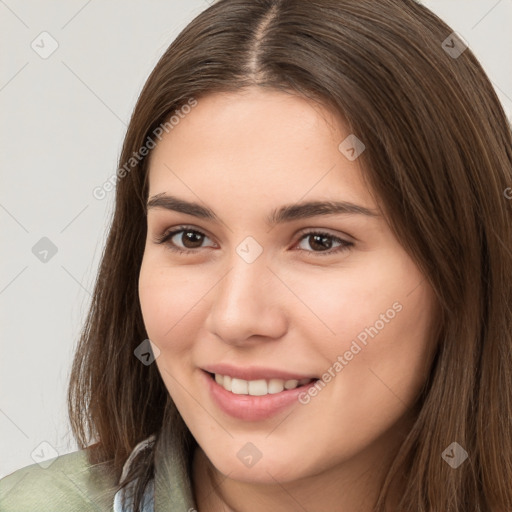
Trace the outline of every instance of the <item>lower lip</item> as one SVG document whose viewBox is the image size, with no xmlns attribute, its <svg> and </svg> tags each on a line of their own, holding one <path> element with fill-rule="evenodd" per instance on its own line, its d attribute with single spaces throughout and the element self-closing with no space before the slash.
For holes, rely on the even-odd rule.
<svg viewBox="0 0 512 512">
<path fill-rule="evenodd" d="M 283 390 L 282 392 L 260 396 L 244 395 L 235 394 L 226 390 L 221 386 L 206 372 L 201 370 L 213 400 L 222 411 L 231 416 L 246 421 L 257 421 L 266 419 L 279 413 L 291 406 L 293 403 L 297 403 L 299 394 L 306 392 L 308 388 L 314 385 L 316 380 L 308 384 L 289 390 Z"/>
</svg>

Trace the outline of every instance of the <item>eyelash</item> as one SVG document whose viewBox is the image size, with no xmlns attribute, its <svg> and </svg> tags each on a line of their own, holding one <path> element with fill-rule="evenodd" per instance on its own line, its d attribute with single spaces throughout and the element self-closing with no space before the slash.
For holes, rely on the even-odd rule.
<svg viewBox="0 0 512 512">
<path fill-rule="evenodd" d="M 196 229 L 192 228 L 189 226 L 181 226 L 169 232 L 166 232 L 162 235 L 155 238 L 154 242 L 158 244 L 165 244 L 168 249 L 179 254 L 187 254 L 194 253 L 201 248 L 193 249 L 183 249 L 170 242 L 173 236 L 181 232 L 192 232 L 207 237 L 207 235 Z M 309 232 L 303 233 L 296 245 L 309 236 L 314 235 L 318 235 L 332 239 L 334 241 L 342 244 L 333 250 L 329 249 L 325 251 L 309 251 L 302 249 L 299 250 L 303 251 L 320 255 L 320 256 L 336 254 L 350 249 L 354 244 L 326 232 L 310 230 Z"/>
</svg>

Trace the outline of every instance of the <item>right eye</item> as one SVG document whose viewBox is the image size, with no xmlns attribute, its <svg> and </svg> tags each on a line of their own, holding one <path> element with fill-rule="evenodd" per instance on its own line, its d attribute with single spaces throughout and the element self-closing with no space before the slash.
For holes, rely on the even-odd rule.
<svg viewBox="0 0 512 512">
<path fill-rule="evenodd" d="M 155 241 L 158 244 L 163 244 L 172 251 L 183 254 L 183 253 L 187 254 L 192 252 L 196 252 L 195 249 L 199 249 L 203 240 L 208 237 L 204 233 L 188 226 L 181 226 L 170 231 L 167 231 L 162 235 L 156 238 Z M 176 237 L 176 241 L 172 240 Z M 176 236 L 180 234 L 182 236 Z M 179 244 L 181 242 L 181 247 Z"/>
</svg>

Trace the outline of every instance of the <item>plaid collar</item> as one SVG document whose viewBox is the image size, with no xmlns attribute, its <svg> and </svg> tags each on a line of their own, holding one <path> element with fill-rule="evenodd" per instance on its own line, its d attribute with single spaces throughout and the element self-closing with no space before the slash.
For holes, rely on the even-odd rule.
<svg viewBox="0 0 512 512">
<path fill-rule="evenodd" d="M 155 477 L 147 486 L 144 495 L 142 512 L 172 512 L 178 510 L 188 511 L 196 508 L 190 480 L 187 473 L 184 450 L 175 439 L 171 439 L 170 452 L 165 457 L 155 456 Z M 114 495 L 114 505 L 113 512 L 133 512 L 133 497 L 131 492 L 135 484 L 134 481 Z M 152 435 L 135 446 L 124 465 L 120 481 L 124 480 L 136 456 L 143 450 L 153 447 L 156 435 Z M 127 501 L 123 509 L 122 505 L 122 495 L 127 495 Z"/>
</svg>

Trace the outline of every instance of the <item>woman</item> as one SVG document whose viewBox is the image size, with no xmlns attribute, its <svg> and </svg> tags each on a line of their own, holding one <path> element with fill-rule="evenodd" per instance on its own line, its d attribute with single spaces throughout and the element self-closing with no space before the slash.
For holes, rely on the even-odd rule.
<svg viewBox="0 0 512 512">
<path fill-rule="evenodd" d="M 511 131 L 493 88 L 473 54 L 445 23 L 414 1 L 324 0 L 220 0 L 193 20 L 164 53 L 142 91 L 127 131 L 118 171 L 115 212 L 88 317 L 75 358 L 69 391 L 70 417 L 81 451 L 60 457 L 46 471 L 33 466 L 16 472 L 1 481 L 2 510 L 220 510 L 473 511 L 512 511 L 512 272 L 511 202 L 506 192 L 512 185 Z"/>
</svg>

